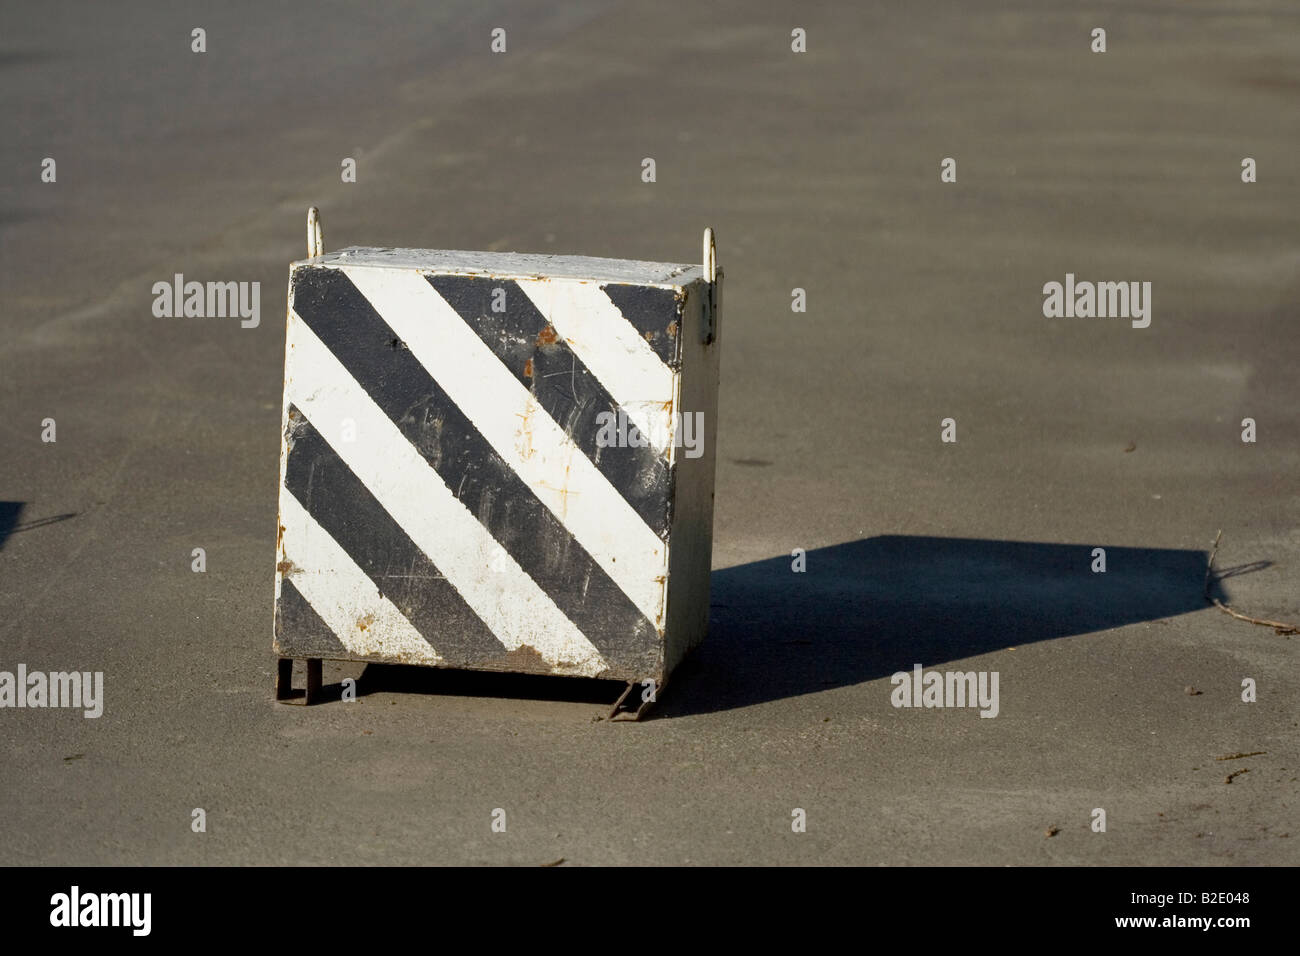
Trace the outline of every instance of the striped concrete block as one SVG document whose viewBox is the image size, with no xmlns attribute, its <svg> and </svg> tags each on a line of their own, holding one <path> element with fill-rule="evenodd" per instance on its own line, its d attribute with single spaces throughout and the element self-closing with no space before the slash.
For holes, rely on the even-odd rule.
<svg viewBox="0 0 1300 956">
<path fill-rule="evenodd" d="M 348 248 L 291 265 L 283 406 L 274 648 L 279 657 L 389 662 L 459 668 L 662 681 L 703 634 L 707 625 L 718 373 L 717 291 L 701 266 L 586 258 L 444 251 Z"/>
</svg>

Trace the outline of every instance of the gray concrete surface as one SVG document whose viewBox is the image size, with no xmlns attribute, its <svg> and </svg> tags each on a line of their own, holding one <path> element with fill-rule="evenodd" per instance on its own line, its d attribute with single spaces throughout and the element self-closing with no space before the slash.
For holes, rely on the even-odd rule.
<svg viewBox="0 0 1300 956">
<path fill-rule="evenodd" d="M 1299 618 L 1298 399 L 1300 9 L 1286 2 L 989 2 L 791 6 L 778 3 L 565 3 L 560 11 L 498 3 L 242 6 L 8 3 L 0 30 L 1 499 L 22 504 L 0 547 L 0 668 L 104 670 L 105 714 L 0 709 L 0 864 L 233 863 L 1295 864 L 1299 859 L 1296 639 L 1227 618 L 1199 598 L 1205 550 L 1222 527 L 1221 567 L 1253 566 L 1220 585 L 1229 601 L 1258 616 Z M 703 225 L 717 229 L 727 280 L 712 636 L 644 725 L 600 723 L 609 685 L 368 670 L 358 703 L 301 708 L 272 703 L 270 646 L 278 417 L 287 262 L 302 256 L 307 205 L 321 206 L 326 246 L 405 245 L 693 260 Z M 1000 714 L 893 708 L 889 674 L 916 664 L 1000 673 Z M 1043 318 L 1041 286 L 1065 276 L 1153 282 L 1153 324 Z M 153 318 L 151 284 L 179 272 L 190 278 L 262 282 L 262 323 Z M 362 666 L 326 665 L 328 692 Z M 507 28 L 509 53 L 488 53 L 490 27 Z M 1106 576 L 1088 571 L 1093 546 L 1109 549 Z M 1091 27 L 1108 29 L 1108 53 L 1089 53 Z M 343 156 L 359 159 L 358 183 L 338 181 Z M 807 28 L 809 53 L 790 53 L 791 27 Z M 191 27 L 208 29 L 208 53 L 189 52 Z M 1241 157 L 1258 160 L 1259 183 L 1240 183 Z M 58 159 L 58 183 L 39 182 L 42 157 Z M 938 182 L 944 156 L 958 159 L 958 183 Z M 808 313 L 790 313 L 791 288 L 807 289 Z M 657 159 L 658 183 L 640 183 L 642 157 Z M 808 548 L 808 572 L 790 572 L 791 549 Z M 939 442 L 942 418 L 957 419 L 958 443 Z M 190 572 L 191 548 L 206 548 L 208 572 Z M 1258 420 L 1258 443 L 1238 439 L 1245 416 Z M 57 444 L 39 441 L 44 417 L 57 419 Z M 190 832 L 193 807 L 207 810 L 208 833 Z M 807 834 L 790 832 L 794 807 L 808 811 Z M 490 832 L 492 809 L 507 810 L 507 833 Z M 1106 834 L 1089 831 L 1095 807 L 1108 811 Z M 1258 682 L 1258 703 L 1240 701 L 1245 677 Z"/>
</svg>

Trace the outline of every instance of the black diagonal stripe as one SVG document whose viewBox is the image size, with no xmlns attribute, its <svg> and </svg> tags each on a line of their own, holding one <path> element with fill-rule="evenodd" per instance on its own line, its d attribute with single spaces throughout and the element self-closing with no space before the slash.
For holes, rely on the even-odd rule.
<svg viewBox="0 0 1300 956">
<path fill-rule="evenodd" d="M 619 673 L 638 672 L 652 673 L 657 666 L 657 630 L 638 608 L 490 445 L 341 270 L 308 268 L 295 271 L 293 308 L 464 505 Z"/>
<path fill-rule="evenodd" d="M 291 406 L 285 485 L 303 507 L 410 622 L 448 663 L 475 663 L 502 657 L 507 651 L 461 595 L 383 507 L 298 408 Z"/>
<path fill-rule="evenodd" d="M 525 388 L 529 389 L 549 416 L 566 433 L 644 521 L 662 538 L 667 536 L 670 521 L 671 473 L 668 462 L 651 447 L 639 447 L 640 432 L 628 421 L 628 444 L 603 447 L 597 442 L 606 415 L 617 415 L 620 407 L 597 378 L 563 341 L 516 283 L 507 280 L 460 276 L 427 276 L 429 282 Z M 492 311 L 498 288 L 504 293 L 504 312 Z"/>
<path fill-rule="evenodd" d="M 681 309 L 676 290 L 643 286 L 610 283 L 600 287 L 623 315 L 638 331 L 664 363 L 675 369 L 679 364 L 681 325 Z"/>
<path fill-rule="evenodd" d="M 275 633 L 279 652 L 285 657 L 341 659 L 350 654 L 333 631 L 292 583 L 291 575 L 282 576 L 280 597 L 275 610 Z"/>
</svg>

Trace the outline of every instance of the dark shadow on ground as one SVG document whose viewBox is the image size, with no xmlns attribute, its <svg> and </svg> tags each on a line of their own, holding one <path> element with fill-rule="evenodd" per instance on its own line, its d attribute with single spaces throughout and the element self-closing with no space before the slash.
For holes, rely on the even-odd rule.
<svg viewBox="0 0 1300 956">
<path fill-rule="evenodd" d="M 1207 608 L 1204 591 L 1207 552 L 1105 546 L 1106 573 L 1092 571 L 1094 546 L 910 536 L 883 536 L 807 551 L 805 572 L 792 572 L 792 558 L 785 555 L 713 572 L 710 631 L 705 642 L 677 671 L 649 718 L 722 711 L 874 680 L 921 664 L 928 668 L 1000 649 L 1174 616 Z M 387 692 L 552 700 L 610 705 L 624 689 L 621 682 L 368 664 L 357 683 L 357 695 Z M 1229 577 L 1270 566 L 1264 561 L 1216 571 L 1216 577 Z M 336 699 L 342 686 L 326 687 L 321 700 Z M 1215 583 L 1210 592 L 1227 601 L 1221 585 Z"/>
<path fill-rule="evenodd" d="M 18 520 L 24 509 L 25 503 L 13 501 L 0 501 L 0 550 L 3 549 L 6 539 L 13 534 L 36 529 L 75 517 L 77 513 L 65 513 L 28 521 L 20 524 Z"/>
<path fill-rule="evenodd" d="M 3 549 L 4 544 L 16 525 L 24 507 L 24 502 L 8 501 L 0 501 L 0 549 Z"/>
<path fill-rule="evenodd" d="M 551 700 L 611 706 L 626 686 L 625 682 L 579 678 L 564 678 L 538 675 L 459 670 L 400 665 L 368 663 L 357 681 L 356 689 L 358 697 L 379 692 L 409 693 L 448 696 L 491 697 L 536 700 Z M 338 697 L 325 692 L 334 688 L 323 688 L 322 701 Z"/>
<path fill-rule="evenodd" d="M 1007 647 L 1094 632 L 1204 609 L 1205 551 L 1105 547 L 1106 573 L 1092 572 L 1094 546 L 928 537 L 881 536 L 808 551 L 805 573 L 793 573 L 788 555 L 713 572 L 710 629 L 707 640 L 673 677 L 658 711 L 667 716 L 731 709 L 886 677 L 920 663 L 928 668 Z M 1219 574 L 1242 573 L 1268 565 L 1261 562 Z M 1218 584 L 1211 591 L 1227 601 Z"/>
</svg>

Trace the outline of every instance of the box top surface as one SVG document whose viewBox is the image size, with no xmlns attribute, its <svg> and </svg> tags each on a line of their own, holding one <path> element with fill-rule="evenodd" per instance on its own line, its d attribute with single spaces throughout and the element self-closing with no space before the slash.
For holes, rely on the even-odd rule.
<svg viewBox="0 0 1300 956">
<path fill-rule="evenodd" d="M 291 266 L 356 267 L 411 269 L 436 274 L 475 275 L 498 278 L 550 278 L 652 286 L 681 287 L 704 278 L 702 265 L 664 263 L 580 256 L 471 251 L 350 247 L 313 258 L 295 261 Z"/>
</svg>

